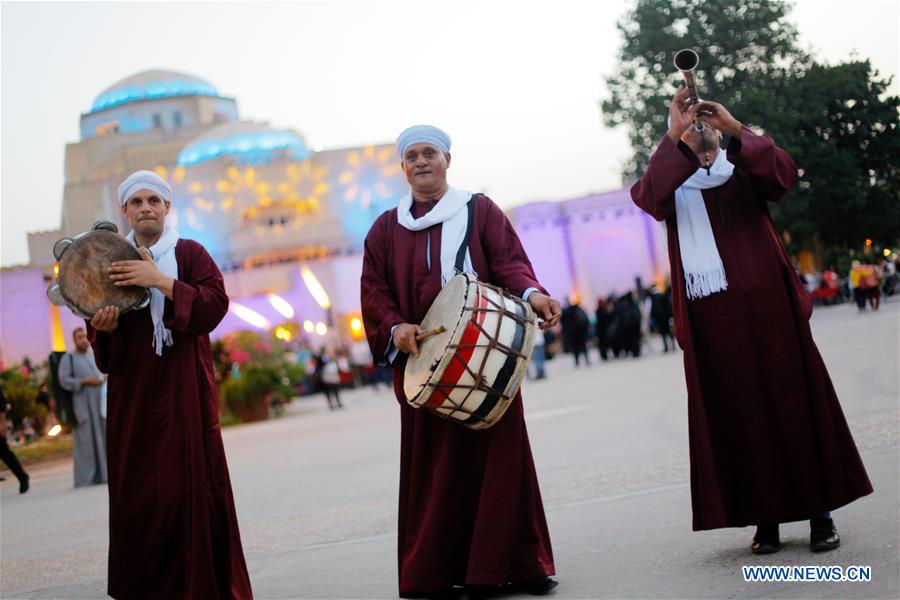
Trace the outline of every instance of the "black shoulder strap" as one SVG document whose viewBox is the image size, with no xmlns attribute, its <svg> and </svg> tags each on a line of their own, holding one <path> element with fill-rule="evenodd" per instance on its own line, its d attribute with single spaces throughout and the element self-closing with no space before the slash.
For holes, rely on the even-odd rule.
<svg viewBox="0 0 900 600">
<path fill-rule="evenodd" d="M 456 255 L 455 268 L 457 273 L 462 273 L 464 268 L 465 255 L 467 250 L 472 229 L 476 199 L 481 194 L 473 194 L 468 203 L 467 202 L 468 216 L 467 225 L 465 235 Z"/>
</svg>

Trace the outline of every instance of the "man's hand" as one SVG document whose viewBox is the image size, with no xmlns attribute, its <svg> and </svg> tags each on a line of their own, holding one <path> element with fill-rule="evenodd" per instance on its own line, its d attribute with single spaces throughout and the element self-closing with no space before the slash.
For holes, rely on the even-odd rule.
<svg viewBox="0 0 900 600">
<path fill-rule="evenodd" d="M 142 247 L 138 250 L 143 260 L 137 261 L 118 261 L 112 262 L 108 270 L 110 277 L 116 286 L 123 286 L 134 285 L 146 288 L 155 288 L 159 290 L 169 299 L 173 300 L 174 279 L 160 271 L 154 262 L 152 256 L 146 248 Z"/>
<path fill-rule="evenodd" d="M 393 335 L 393 342 L 396 348 L 403 352 L 411 354 L 417 358 L 419 355 L 418 344 L 415 337 L 424 331 L 417 325 L 406 323 L 398 325 L 394 330 Z"/>
<path fill-rule="evenodd" d="M 128 286 L 132 285 L 147 288 L 163 286 L 167 278 L 158 268 L 147 250 L 143 247 L 139 249 L 142 260 L 118 261 L 112 262 L 108 270 L 110 278 L 114 281 L 116 286 Z"/>
<path fill-rule="evenodd" d="M 690 107 L 690 111 L 698 121 L 705 122 L 709 124 L 716 129 L 733 137 L 740 138 L 742 124 L 734 118 L 724 106 L 718 103 L 710 101 L 702 101 L 697 104 Z M 698 114 L 702 111 L 703 114 Z"/>
<path fill-rule="evenodd" d="M 86 378 L 81 380 L 81 384 L 84 386 L 98 386 L 102 384 L 102 380 L 95 378 Z"/>
<path fill-rule="evenodd" d="M 90 322 L 92 327 L 97 331 L 110 332 L 117 328 L 117 322 L 119 314 L 119 309 L 114 306 L 108 306 L 99 310 L 92 318 Z"/>
<path fill-rule="evenodd" d="M 540 325 L 540 329 L 545 330 L 554 326 L 559 322 L 561 315 L 561 310 L 560 303 L 556 300 L 539 292 L 532 292 L 527 299 L 529 303 L 538 315 L 544 319 L 543 323 Z"/>
<path fill-rule="evenodd" d="M 668 137 L 677 144 L 683 134 L 688 128 L 692 126 L 695 118 L 690 103 L 690 95 L 689 90 L 685 87 L 678 87 L 669 106 L 669 128 L 667 132 Z"/>
</svg>

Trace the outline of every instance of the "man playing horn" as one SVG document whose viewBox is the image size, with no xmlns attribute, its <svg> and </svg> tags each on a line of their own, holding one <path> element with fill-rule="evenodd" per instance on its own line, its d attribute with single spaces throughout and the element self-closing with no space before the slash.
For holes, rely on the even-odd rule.
<svg viewBox="0 0 900 600">
<path fill-rule="evenodd" d="M 669 109 L 669 128 L 650 160 L 644 175 L 630 190 L 634 203 L 658 220 L 666 221 L 677 340 L 683 349 L 688 394 L 693 520 L 694 530 L 754 525 L 758 527 L 751 548 L 754 553 L 771 553 L 780 549 L 779 523 L 810 519 L 810 547 L 814 552 L 834 549 L 841 543 L 829 512 L 873 491 L 810 330 L 811 301 L 772 223 L 766 203 L 781 201 L 797 179 L 797 168 L 789 155 L 769 138 L 758 136 L 735 119 L 722 104 L 705 101 L 691 104 L 687 88 L 677 90 Z M 731 137 L 725 151 L 719 148 L 723 133 Z M 701 129 L 692 125 L 698 119 L 707 125 Z"/>
</svg>

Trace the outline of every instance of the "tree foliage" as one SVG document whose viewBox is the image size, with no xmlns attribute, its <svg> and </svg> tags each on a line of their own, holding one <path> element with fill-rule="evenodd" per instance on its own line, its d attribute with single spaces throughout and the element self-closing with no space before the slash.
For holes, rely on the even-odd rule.
<svg viewBox="0 0 900 600">
<path fill-rule="evenodd" d="M 867 238 L 879 241 L 878 246 L 894 245 L 900 235 L 900 134 L 897 121 L 900 98 L 886 95 L 889 81 L 879 79 L 868 61 L 854 61 L 832 66 L 813 64 L 806 73 L 791 84 L 793 100 L 765 129 L 793 157 L 799 168 L 800 180 L 783 203 L 773 208 L 773 217 L 782 229 L 789 231 L 796 250 L 814 239 L 822 243 L 827 255 L 851 248 L 861 248 Z"/>
<path fill-rule="evenodd" d="M 666 128 L 667 107 L 675 89 L 684 80 L 671 63 L 676 50 L 693 47 L 701 57 L 696 74 L 699 96 L 723 103 L 737 119 L 772 138 L 790 153 L 801 171 L 800 183 L 772 213 L 779 228 L 790 232 L 794 250 L 818 240 L 828 249 L 858 247 L 867 237 L 894 244 L 900 231 L 900 212 L 897 158 L 900 133 L 897 126 L 899 99 L 888 95 L 889 80 L 880 79 L 868 61 L 855 59 L 835 66 L 821 65 L 799 47 L 797 30 L 786 20 L 792 6 L 783 0 L 743 0 L 737 3 L 720 0 L 639 0 L 618 25 L 623 38 L 617 71 L 607 79 L 608 96 L 601 104 L 606 125 L 627 127 L 633 155 L 622 171 L 626 180 L 640 176 Z"/>
</svg>

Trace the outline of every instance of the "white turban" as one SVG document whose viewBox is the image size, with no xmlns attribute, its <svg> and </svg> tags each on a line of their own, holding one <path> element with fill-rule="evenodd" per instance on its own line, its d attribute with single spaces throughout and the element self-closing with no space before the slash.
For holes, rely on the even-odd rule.
<svg viewBox="0 0 900 600">
<path fill-rule="evenodd" d="M 143 189 L 149 190 L 156 193 L 165 201 L 170 201 L 172 192 L 170 185 L 161 177 L 152 171 L 145 170 L 141 170 L 132 174 L 119 185 L 117 193 L 118 199 L 121 205 L 125 205 L 130 198 L 137 192 Z"/>
<path fill-rule="evenodd" d="M 450 136 L 439 128 L 429 125 L 414 125 L 404 130 L 397 138 L 397 149 L 399 154 L 402 158 L 408 148 L 414 144 L 425 143 L 433 146 L 445 153 L 449 153 L 451 144 Z"/>
</svg>

